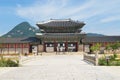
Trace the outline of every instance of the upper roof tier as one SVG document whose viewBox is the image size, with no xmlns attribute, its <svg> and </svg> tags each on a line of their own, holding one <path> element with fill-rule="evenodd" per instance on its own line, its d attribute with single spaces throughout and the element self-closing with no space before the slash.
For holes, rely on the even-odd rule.
<svg viewBox="0 0 120 80">
<path fill-rule="evenodd" d="M 43 31 L 46 33 L 71 33 L 80 32 L 82 27 L 86 24 L 84 22 L 76 21 L 69 19 L 50 19 L 50 20 L 42 22 L 38 22 L 36 25 Z"/>
</svg>

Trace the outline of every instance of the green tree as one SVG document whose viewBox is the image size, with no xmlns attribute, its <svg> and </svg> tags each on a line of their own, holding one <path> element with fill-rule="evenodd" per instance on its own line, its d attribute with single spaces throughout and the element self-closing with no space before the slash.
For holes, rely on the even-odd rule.
<svg viewBox="0 0 120 80">
<path fill-rule="evenodd" d="M 113 53 L 116 53 L 116 50 L 120 48 L 120 42 L 117 42 L 111 45 L 111 49 L 113 50 Z"/>
<path fill-rule="evenodd" d="M 100 51 L 101 44 L 97 43 L 97 44 L 93 46 L 90 48 L 93 52 Z"/>
<path fill-rule="evenodd" d="M 112 48 L 111 49 L 111 44 L 108 44 L 105 48 L 105 49 L 107 52 L 108 54 Z"/>
<path fill-rule="evenodd" d="M 97 44 L 91 47 L 90 49 L 94 52 L 95 52 L 95 63 L 96 61 L 95 65 L 98 65 L 98 57 L 99 59 L 98 54 L 99 53 L 101 46 L 101 44 L 97 43 Z"/>
</svg>

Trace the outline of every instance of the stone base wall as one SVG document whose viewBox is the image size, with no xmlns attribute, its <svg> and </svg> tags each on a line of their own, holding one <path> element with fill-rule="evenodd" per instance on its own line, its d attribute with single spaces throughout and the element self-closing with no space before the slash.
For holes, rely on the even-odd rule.
<svg viewBox="0 0 120 80">
<path fill-rule="evenodd" d="M 38 52 L 43 52 L 43 45 L 38 45 Z"/>
<path fill-rule="evenodd" d="M 83 45 L 81 44 L 82 45 L 78 45 L 78 52 L 83 52 Z"/>
<path fill-rule="evenodd" d="M 1 49 L 0 48 L 0 53 L 7 54 L 17 54 L 21 53 L 26 54 L 24 53 L 29 53 L 29 48 L 22 48 L 24 49 L 20 48 L 15 48 L 17 49 L 13 48 L 8 48 L 10 49 L 6 48 L 3 48 L 1 53 Z"/>
</svg>

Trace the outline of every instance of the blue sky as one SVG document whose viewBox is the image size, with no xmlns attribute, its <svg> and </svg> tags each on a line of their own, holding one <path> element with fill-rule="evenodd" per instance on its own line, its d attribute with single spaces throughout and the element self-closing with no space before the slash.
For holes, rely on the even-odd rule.
<svg viewBox="0 0 120 80">
<path fill-rule="evenodd" d="M 35 22 L 48 20 L 52 18 L 53 19 L 66 19 L 70 18 L 74 20 L 84 21 L 86 24 L 83 29 L 83 32 L 90 33 L 98 33 L 108 35 L 120 35 L 120 0 L 0 0 L 0 35 L 2 35 L 6 33 L 12 29 L 16 25 L 24 21 L 27 21 L 32 25 L 36 27 Z"/>
</svg>

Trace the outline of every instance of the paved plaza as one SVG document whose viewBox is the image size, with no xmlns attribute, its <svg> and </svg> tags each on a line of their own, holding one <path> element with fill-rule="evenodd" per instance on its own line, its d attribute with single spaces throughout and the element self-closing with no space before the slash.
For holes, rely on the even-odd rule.
<svg viewBox="0 0 120 80">
<path fill-rule="evenodd" d="M 120 80 L 120 67 L 116 67 L 114 66 L 110 67 L 100 66 L 95 66 L 84 61 L 82 55 L 53 55 L 51 56 L 39 56 L 38 58 L 34 59 L 31 60 L 23 64 L 23 67 L 9 68 L 0 68 L 0 80 Z"/>
</svg>

